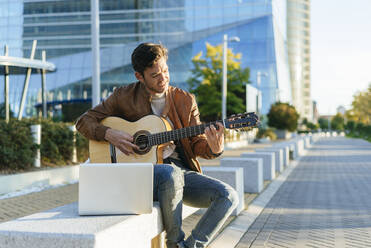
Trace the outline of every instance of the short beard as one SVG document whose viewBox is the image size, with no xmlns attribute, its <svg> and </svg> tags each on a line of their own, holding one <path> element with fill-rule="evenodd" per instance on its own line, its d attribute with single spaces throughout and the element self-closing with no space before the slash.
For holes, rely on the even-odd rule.
<svg viewBox="0 0 371 248">
<path fill-rule="evenodd" d="M 160 94 L 164 92 L 164 91 L 159 92 L 158 90 L 154 88 L 149 86 L 147 83 L 145 78 L 143 74 L 143 81 L 144 79 L 143 83 L 145 87 L 147 90 L 147 91 L 152 92 L 156 92 L 154 93 Z M 165 90 L 166 92 L 166 89 Z"/>
</svg>

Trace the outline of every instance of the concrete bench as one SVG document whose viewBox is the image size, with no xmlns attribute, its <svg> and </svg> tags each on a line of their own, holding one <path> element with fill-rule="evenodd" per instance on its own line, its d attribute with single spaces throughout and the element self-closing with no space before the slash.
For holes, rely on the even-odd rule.
<svg viewBox="0 0 371 248">
<path fill-rule="evenodd" d="M 155 248 L 164 247 L 164 236 L 161 213 L 158 202 L 154 203 L 152 214 L 130 215 L 90 216 L 78 216 L 78 202 L 67 205 L 0 224 L 0 247 L 5 248 L 23 247 L 32 248 L 58 248 L 65 247 L 98 248 L 132 247 L 134 248 L 151 247 Z M 199 209 L 185 206 L 183 207 L 183 218 L 185 218 Z"/>
<path fill-rule="evenodd" d="M 295 146 L 295 141 L 288 141 L 284 142 L 273 144 L 274 147 L 282 147 L 287 146 L 289 149 L 289 159 L 294 160 L 296 160 L 299 155 L 298 156 L 298 151 L 296 145 Z"/>
<path fill-rule="evenodd" d="M 78 202 L 70 204 L 0 224 L 0 248 L 26 247 L 31 248 L 46 248 L 77 247 L 86 248 L 127 247 L 140 248 L 145 247 L 160 248 L 165 247 L 165 233 L 163 229 L 162 218 L 160 208 L 158 202 L 154 202 L 153 212 L 149 214 L 133 215 L 80 216 L 78 213 Z M 236 189 L 239 194 L 240 204 L 234 212 L 235 216 L 244 209 L 243 180 L 243 173 L 242 168 L 218 168 L 204 168 L 205 174 L 222 180 L 229 184 Z M 183 220 L 200 209 L 183 205 Z"/>
<path fill-rule="evenodd" d="M 305 136 L 303 137 L 304 143 L 304 147 L 305 149 L 309 149 L 311 147 L 311 143 L 310 138 L 309 136 Z"/>
<path fill-rule="evenodd" d="M 274 152 L 275 154 L 275 166 L 276 172 L 277 172 L 281 173 L 283 170 L 284 169 L 283 164 L 283 149 L 279 147 L 267 147 L 265 148 L 255 149 L 256 154 L 257 153 L 259 153 L 264 152 L 262 153 L 270 152 Z"/>
<path fill-rule="evenodd" d="M 305 155 L 304 154 L 305 147 L 304 144 L 304 140 L 305 139 L 299 138 L 297 139 L 295 144 L 297 145 L 298 155 L 299 156 Z"/>
<path fill-rule="evenodd" d="M 243 169 L 238 167 L 217 167 L 215 166 L 211 167 L 207 166 L 209 167 L 202 167 L 202 170 L 205 175 L 209 176 L 222 181 L 226 183 L 236 190 L 238 194 L 239 200 L 239 204 L 233 212 L 232 215 L 236 216 L 237 215 L 242 211 L 245 209 L 244 198 L 244 186 Z"/>
<path fill-rule="evenodd" d="M 289 165 L 290 161 L 290 145 L 288 144 L 281 144 L 279 143 L 272 146 L 272 147 L 276 148 L 277 147 L 283 149 L 283 166 L 285 167 Z"/>
<path fill-rule="evenodd" d="M 138 248 L 145 247 L 160 248 L 165 247 L 165 233 L 163 228 L 161 211 L 158 202 L 154 202 L 151 214 L 130 215 L 81 216 L 78 213 L 78 202 L 67 205 L 0 224 L 0 247 L 3 248 L 23 247 L 28 248 L 49 248 L 72 247 L 90 248 L 123 247 L 129 247 Z M 183 220 L 200 209 L 183 205 Z M 89 163 L 88 159 L 85 164 Z"/>
<path fill-rule="evenodd" d="M 243 168 L 244 182 L 244 193 L 258 193 L 262 191 L 263 187 L 263 159 L 259 158 L 243 158 L 229 157 L 225 157 L 220 160 L 220 166 L 225 167 L 239 167 Z"/>
<path fill-rule="evenodd" d="M 292 155 L 290 158 L 294 160 L 295 160 L 302 154 L 303 150 L 301 148 L 299 151 L 299 139 L 296 138 L 285 142 L 275 144 L 274 146 L 290 145 L 289 146 L 289 148 Z"/>
<path fill-rule="evenodd" d="M 247 153 L 243 153 L 242 152 L 241 157 L 252 158 L 262 158 L 263 160 L 263 179 L 266 180 L 272 180 L 276 177 L 275 160 L 275 153 L 273 152 L 261 152 L 257 153 L 253 152 L 249 152 Z"/>
<path fill-rule="evenodd" d="M 297 159 L 297 155 L 298 156 L 296 151 L 295 144 L 293 143 L 288 143 L 287 146 L 288 144 L 290 154 L 289 156 L 289 160 L 290 159 L 294 160 Z"/>
</svg>

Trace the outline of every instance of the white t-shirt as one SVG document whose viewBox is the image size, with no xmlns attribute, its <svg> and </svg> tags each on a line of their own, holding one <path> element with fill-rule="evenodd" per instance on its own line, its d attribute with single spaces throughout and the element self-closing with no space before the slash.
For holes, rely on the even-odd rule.
<svg viewBox="0 0 371 248">
<path fill-rule="evenodd" d="M 161 93 L 163 94 L 157 94 L 153 96 L 152 95 L 151 107 L 154 114 L 158 116 L 162 116 L 161 115 L 165 106 L 165 93 Z M 171 143 L 171 144 L 165 147 L 163 151 L 163 159 L 170 157 L 174 158 L 179 159 L 179 155 L 178 154 L 175 150 L 176 146 L 172 140 Z M 173 124 L 167 116 L 167 120 L 173 128 L 174 128 Z"/>
</svg>

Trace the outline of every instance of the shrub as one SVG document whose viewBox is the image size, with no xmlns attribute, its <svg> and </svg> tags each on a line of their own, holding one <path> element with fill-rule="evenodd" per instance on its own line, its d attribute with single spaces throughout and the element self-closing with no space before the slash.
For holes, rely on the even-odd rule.
<svg viewBox="0 0 371 248">
<path fill-rule="evenodd" d="M 315 131 L 319 129 L 319 125 L 317 124 L 311 123 L 313 122 L 308 122 L 306 125 L 307 129 L 309 129 L 311 131 Z"/>
<path fill-rule="evenodd" d="M 36 155 L 37 145 L 33 143 L 33 138 L 31 132 L 29 123 L 19 121 L 15 120 L 11 120 L 8 124 L 4 121 L 0 121 L 0 169 L 7 169 L 16 170 L 25 169 L 33 166 L 33 163 Z"/>
<path fill-rule="evenodd" d="M 354 131 L 356 126 L 356 122 L 355 122 L 351 120 L 347 122 L 345 126 L 346 130 L 350 131 L 350 132 Z"/>
<path fill-rule="evenodd" d="M 73 132 L 68 128 L 69 124 L 65 123 L 55 123 L 50 120 L 42 120 L 41 123 L 42 127 L 41 148 L 41 156 L 42 162 L 47 163 L 51 163 L 59 165 L 69 163 L 71 159 L 73 150 Z"/>
<path fill-rule="evenodd" d="M 270 127 L 274 127 L 281 130 L 295 131 L 297 129 L 298 123 L 299 115 L 296 110 L 293 106 L 287 103 L 285 103 L 277 102 L 271 106 L 270 110 L 267 116 L 268 116 L 268 124 Z"/>
<path fill-rule="evenodd" d="M 33 167 L 33 163 L 35 158 L 38 145 L 34 144 L 30 126 L 36 124 L 41 124 L 42 128 L 40 151 L 41 153 L 41 161 L 43 166 L 58 165 L 66 165 L 71 163 L 73 148 L 73 132 L 69 129 L 70 123 L 53 122 L 52 120 L 48 119 L 44 120 L 34 119 L 25 119 L 21 121 L 11 120 L 8 124 L 4 121 L 0 121 L 0 169 L 13 171 L 27 169 Z M 88 139 L 87 139 L 77 132 L 76 135 L 76 145 L 78 162 L 86 161 L 89 155 L 88 148 Z"/>
<path fill-rule="evenodd" d="M 257 134 L 257 138 L 262 138 L 269 137 L 270 140 L 275 140 L 277 139 L 277 135 L 275 134 L 274 130 L 270 128 L 266 129 L 260 128 Z"/>
<path fill-rule="evenodd" d="M 79 162 L 83 162 L 87 160 L 89 156 L 89 140 L 82 135 L 78 132 L 76 134 L 76 144 L 77 154 L 77 158 Z"/>
</svg>

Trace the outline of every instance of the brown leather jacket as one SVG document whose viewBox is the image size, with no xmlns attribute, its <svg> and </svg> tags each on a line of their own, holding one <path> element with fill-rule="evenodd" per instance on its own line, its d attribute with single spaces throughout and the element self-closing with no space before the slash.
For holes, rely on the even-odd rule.
<svg viewBox="0 0 371 248">
<path fill-rule="evenodd" d="M 76 127 L 80 133 L 89 139 L 100 141 L 104 141 L 105 133 L 108 127 L 99 124 L 103 119 L 109 116 L 116 116 L 124 119 L 128 121 L 136 121 L 147 115 L 152 114 L 151 103 L 151 96 L 145 89 L 141 82 L 137 82 L 116 89 L 107 99 L 102 101 L 100 104 L 84 113 L 76 122 Z M 166 92 L 166 104 L 162 114 L 163 117 L 168 117 L 173 124 L 175 129 L 202 124 L 200 123 L 199 112 L 197 104 L 193 95 L 185 91 L 175 87 L 170 86 Z M 206 159 L 210 159 L 215 158 L 210 149 L 207 143 L 205 134 L 183 139 L 182 138 L 181 142 L 188 167 L 192 170 L 201 172 L 200 164 L 196 158 L 199 156 Z"/>
</svg>

